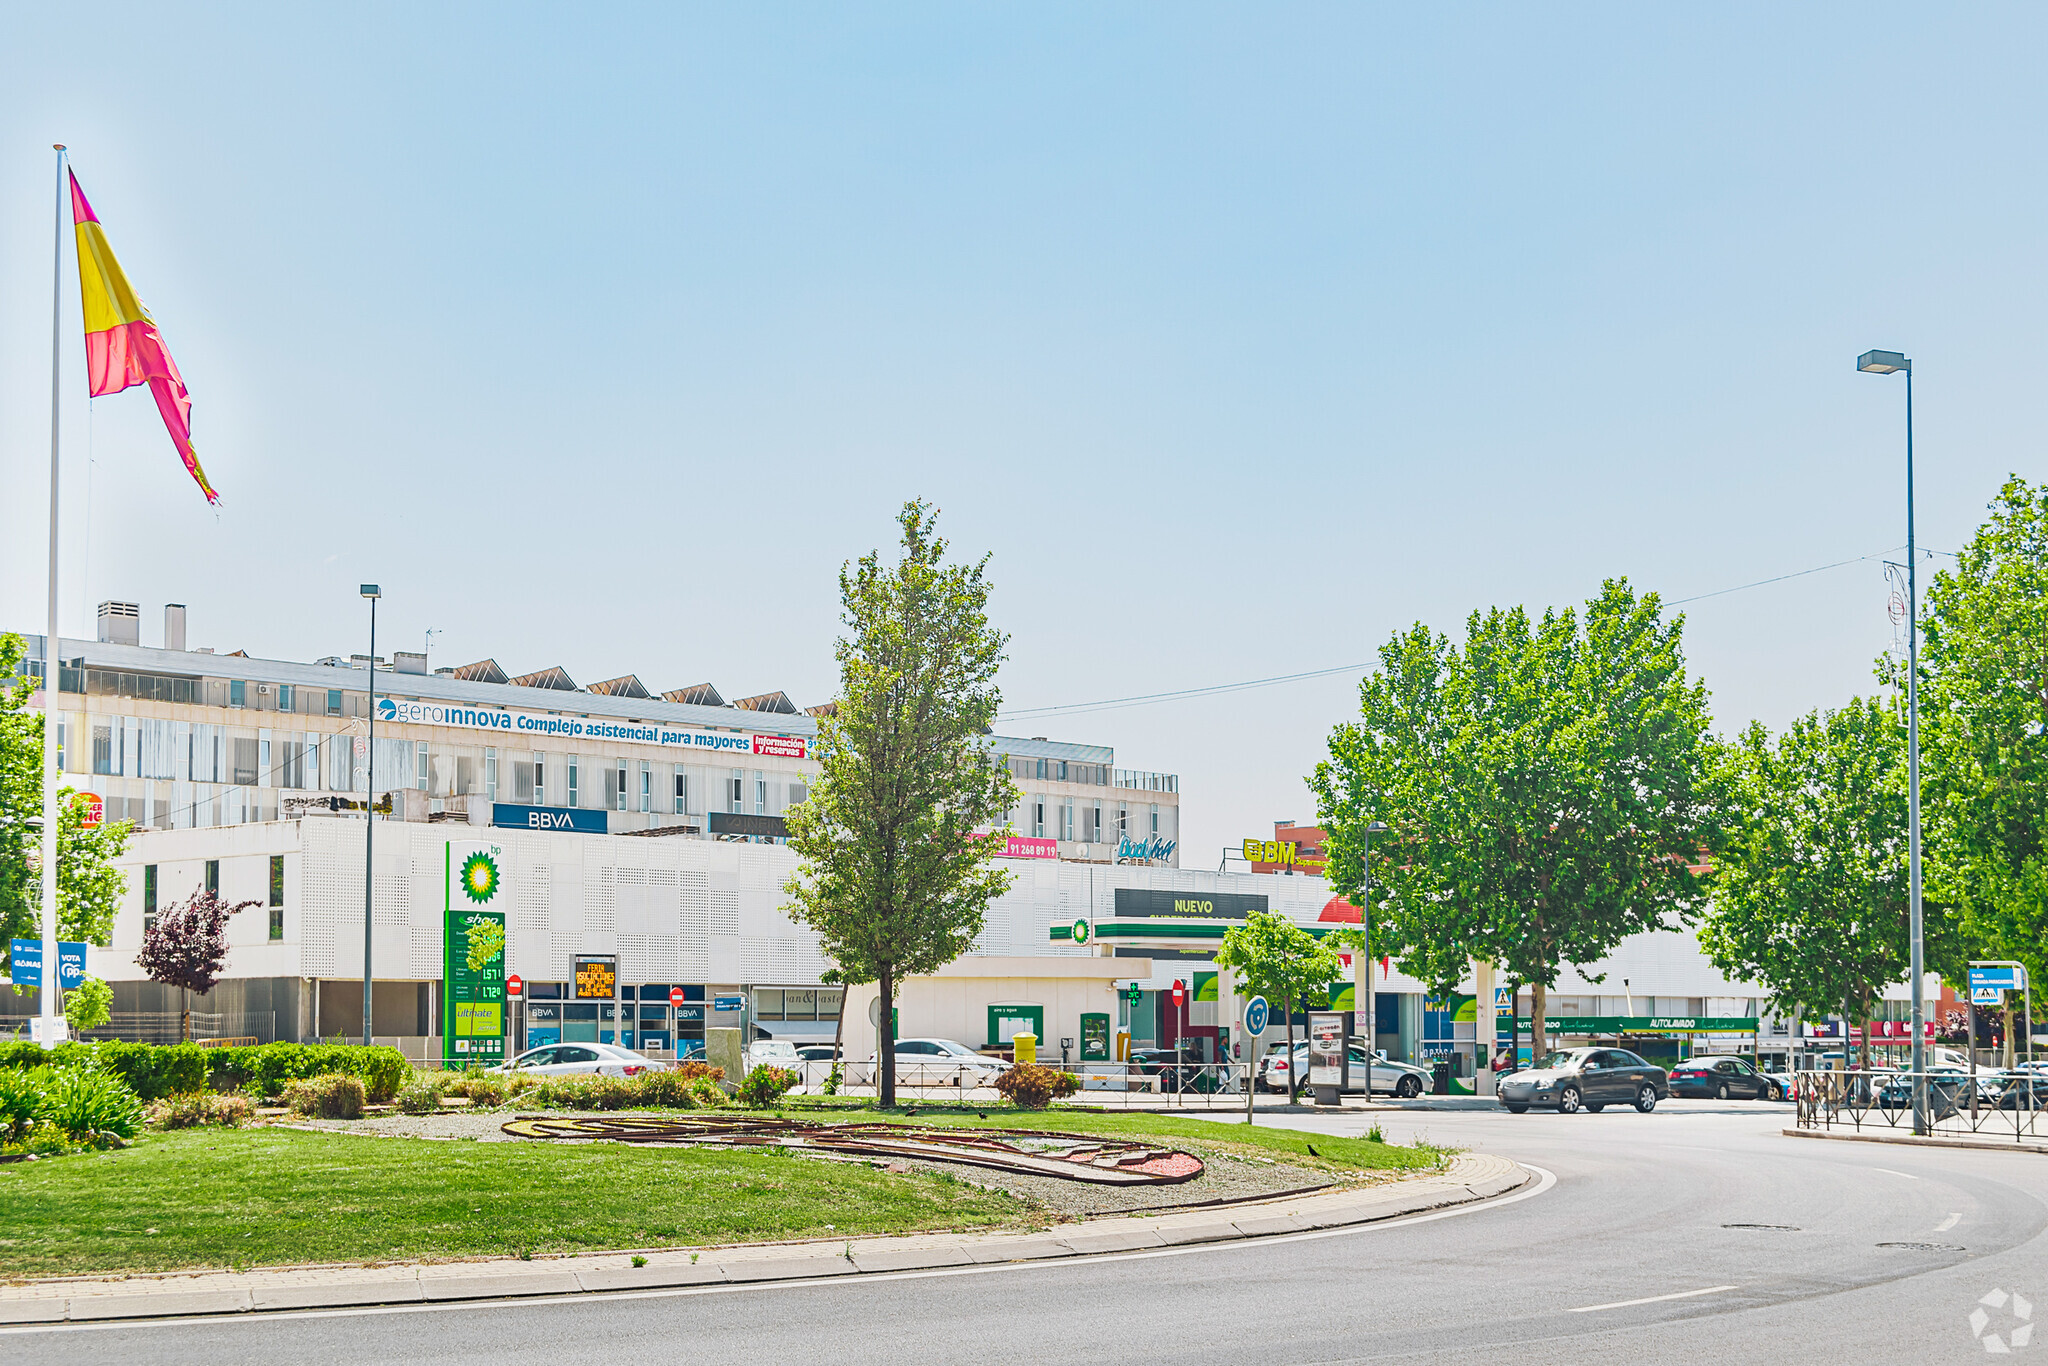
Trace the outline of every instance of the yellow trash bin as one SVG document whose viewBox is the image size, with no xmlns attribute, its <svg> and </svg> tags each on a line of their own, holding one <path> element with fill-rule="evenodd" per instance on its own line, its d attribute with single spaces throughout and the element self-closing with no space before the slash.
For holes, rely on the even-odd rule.
<svg viewBox="0 0 2048 1366">
<path fill-rule="evenodd" d="M 1028 1033 L 1019 1033 L 1013 1036 L 1014 1058 L 1017 1064 L 1035 1063 L 1038 1040 L 1035 1035 Z"/>
</svg>

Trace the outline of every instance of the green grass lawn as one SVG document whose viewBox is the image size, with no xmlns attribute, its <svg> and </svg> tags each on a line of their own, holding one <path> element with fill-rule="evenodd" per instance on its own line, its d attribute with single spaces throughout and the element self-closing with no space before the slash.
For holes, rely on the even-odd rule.
<svg viewBox="0 0 2048 1366">
<path fill-rule="evenodd" d="M 0 1166 L 0 1273 L 42 1275 L 548 1253 L 1037 1224 L 1029 1209 L 1016 1199 L 945 1178 L 760 1153 L 585 1145 L 427 1141 L 255 1127 L 151 1133 L 131 1149 Z M 1267 1157 L 1342 1176 L 1427 1170 L 1438 1164 L 1438 1151 L 1155 1113 L 919 1107 L 914 1116 L 851 1107 L 816 1113 L 791 1106 L 785 1116 L 829 1122 L 887 1121 L 950 1126 L 1058 1130 Z"/>
<path fill-rule="evenodd" d="M 1018 1224 L 1029 1217 L 1019 1200 L 941 1178 L 884 1174 L 867 1167 L 753 1153 L 579 1145 L 378 1139 L 261 1128 L 152 1134 L 130 1149 L 0 1167 L 0 1272 L 34 1275 L 582 1251 Z"/>
</svg>

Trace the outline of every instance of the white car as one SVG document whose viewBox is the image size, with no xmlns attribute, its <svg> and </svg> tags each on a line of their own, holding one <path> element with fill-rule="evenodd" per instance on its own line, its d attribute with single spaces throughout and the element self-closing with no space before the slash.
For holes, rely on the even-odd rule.
<svg viewBox="0 0 2048 1366">
<path fill-rule="evenodd" d="M 1372 1089 L 1374 1094 L 1389 1094 L 1403 1099 L 1418 1097 L 1431 1087 L 1432 1077 L 1427 1069 L 1387 1058 L 1376 1052 L 1372 1059 Z M 1266 1091 L 1288 1091 L 1291 1071 L 1286 1051 L 1283 1047 L 1269 1051 L 1261 1062 L 1260 1083 Z M 1349 1048 L 1349 1068 L 1352 1084 L 1347 1090 L 1361 1093 L 1365 1086 L 1366 1054 L 1362 1044 L 1351 1044 Z M 1306 1067 L 1307 1043 L 1298 1040 L 1291 1056 L 1295 1066 Z"/>
<path fill-rule="evenodd" d="M 1004 1060 L 985 1056 L 954 1040 L 930 1038 L 914 1038 L 895 1041 L 897 1083 L 920 1086 L 954 1086 L 966 1088 L 990 1086 L 1010 1066 Z"/>
<path fill-rule="evenodd" d="M 529 1050 L 490 1070 L 498 1072 L 516 1071 L 531 1075 L 601 1075 L 624 1078 L 666 1069 L 668 1065 L 626 1048 L 609 1044 L 577 1042 L 544 1045 Z"/>
<path fill-rule="evenodd" d="M 751 1044 L 746 1051 L 746 1068 L 750 1072 L 756 1067 L 765 1065 L 800 1072 L 803 1060 L 792 1042 L 786 1040 L 764 1039 Z"/>
</svg>

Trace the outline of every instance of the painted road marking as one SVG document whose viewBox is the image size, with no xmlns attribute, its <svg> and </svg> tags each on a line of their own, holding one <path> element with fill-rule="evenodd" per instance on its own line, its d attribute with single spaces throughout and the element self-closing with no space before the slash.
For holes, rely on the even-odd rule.
<svg viewBox="0 0 2048 1366">
<path fill-rule="evenodd" d="M 1891 1169 L 1879 1168 L 1871 1168 L 1871 1170 L 1900 1177 L 1906 1179 L 1916 1180 L 1921 1179 L 1917 1176 Z"/>
<path fill-rule="evenodd" d="M 1945 1232 L 1956 1226 L 1961 1218 L 1960 1213 L 1951 1213 L 1945 1220 L 1936 1226 L 1933 1231 L 1937 1233 Z"/>
<path fill-rule="evenodd" d="M 1733 1285 L 1712 1287 L 1596 1305 L 1571 1308 L 1567 1312 L 1578 1313 L 1594 1312 L 1695 1297 L 1724 1292 L 1739 1288 Z"/>
</svg>

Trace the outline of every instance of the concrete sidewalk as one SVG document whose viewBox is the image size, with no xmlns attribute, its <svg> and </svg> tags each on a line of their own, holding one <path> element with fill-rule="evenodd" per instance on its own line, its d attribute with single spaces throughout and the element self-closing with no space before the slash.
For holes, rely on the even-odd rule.
<svg viewBox="0 0 2048 1366">
<path fill-rule="evenodd" d="M 1874 1129 L 1858 1130 L 1839 1126 L 1831 1129 L 1786 1128 L 1781 1132 L 1788 1137 L 1901 1145 L 1906 1146 L 2042 1154 L 2048 1154 L 2048 1143 L 1973 1135 L 1951 1136 L 1940 1134 L 1918 1136 L 1908 1132 L 1887 1132 Z"/>
<path fill-rule="evenodd" d="M 23 1325 L 580 1294 L 865 1274 L 1036 1260 L 1224 1241 L 1368 1223 L 1504 1195 L 1535 1179 L 1530 1172 L 1503 1157 L 1458 1155 L 1443 1173 L 1378 1186 L 1212 1209 L 1091 1219 L 1035 1233 L 935 1234 L 648 1251 L 637 1268 L 629 1251 L 593 1255 L 400 1264 L 40 1280 L 0 1285 L 0 1324 Z"/>
</svg>

